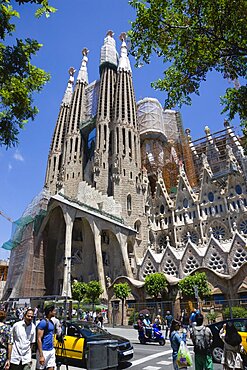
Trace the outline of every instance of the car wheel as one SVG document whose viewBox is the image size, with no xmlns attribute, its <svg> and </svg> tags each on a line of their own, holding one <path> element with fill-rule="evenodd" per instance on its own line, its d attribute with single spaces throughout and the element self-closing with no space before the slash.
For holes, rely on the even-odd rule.
<svg viewBox="0 0 247 370">
<path fill-rule="evenodd" d="M 216 363 L 220 363 L 221 361 L 221 360 L 223 353 L 223 349 L 220 347 L 215 347 L 214 349 L 213 347 L 212 355 L 213 359 Z"/>
<path fill-rule="evenodd" d="M 165 340 L 163 338 L 159 340 L 159 344 L 162 346 L 166 345 L 165 344 Z"/>
</svg>

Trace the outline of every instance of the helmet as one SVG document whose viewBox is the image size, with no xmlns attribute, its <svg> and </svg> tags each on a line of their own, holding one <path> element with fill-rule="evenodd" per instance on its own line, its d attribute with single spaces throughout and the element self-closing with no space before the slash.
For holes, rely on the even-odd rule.
<svg viewBox="0 0 247 370">
<path fill-rule="evenodd" d="M 148 319 L 149 315 L 148 312 L 147 314 L 146 312 L 145 317 L 147 317 Z"/>
<path fill-rule="evenodd" d="M 144 316 L 141 312 L 139 315 L 140 320 L 141 319 L 145 318 L 144 317 Z"/>
</svg>

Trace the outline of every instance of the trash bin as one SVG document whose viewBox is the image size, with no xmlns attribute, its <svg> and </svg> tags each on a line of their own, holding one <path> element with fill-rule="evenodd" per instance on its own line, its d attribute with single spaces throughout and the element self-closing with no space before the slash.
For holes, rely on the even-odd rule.
<svg viewBox="0 0 247 370">
<path fill-rule="evenodd" d="M 103 340 L 99 341 L 93 341 L 88 343 L 87 370 L 91 370 L 116 369 L 118 365 L 118 353 L 117 348 L 118 344 L 117 341 L 111 340 Z"/>
<path fill-rule="evenodd" d="M 111 340 L 111 343 L 107 346 L 107 350 L 108 356 L 107 354 L 108 364 L 108 368 L 111 369 L 117 369 L 118 365 L 118 352 L 117 350 L 118 346 L 118 342 L 113 340 Z"/>
</svg>

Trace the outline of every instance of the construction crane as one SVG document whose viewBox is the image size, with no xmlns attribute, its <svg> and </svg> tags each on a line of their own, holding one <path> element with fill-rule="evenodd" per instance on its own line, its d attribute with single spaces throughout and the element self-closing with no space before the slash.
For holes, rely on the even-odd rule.
<svg viewBox="0 0 247 370">
<path fill-rule="evenodd" d="M 0 210 L 0 215 L 2 216 L 10 222 L 11 222 L 12 224 L 13 220 Z"/>
</svg>

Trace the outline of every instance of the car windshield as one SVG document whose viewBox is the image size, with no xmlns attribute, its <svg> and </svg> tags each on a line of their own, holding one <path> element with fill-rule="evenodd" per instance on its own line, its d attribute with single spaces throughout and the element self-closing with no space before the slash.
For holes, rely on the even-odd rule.
<svg viewBox="0 0 247 370">
<path fill-rule="evenodd" d="M 84 335 L 82 336 L 88 337 L 100 335 L 104 334 L 104 336 L 107 332 L 101 328 L 96 325 L 96 324 L 84 322 L 77 322 L 77 326 L 79 327 L 81 332 Z"/>
</svg>

